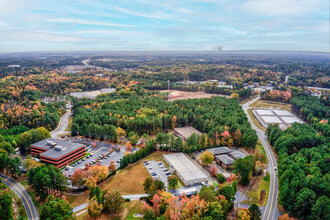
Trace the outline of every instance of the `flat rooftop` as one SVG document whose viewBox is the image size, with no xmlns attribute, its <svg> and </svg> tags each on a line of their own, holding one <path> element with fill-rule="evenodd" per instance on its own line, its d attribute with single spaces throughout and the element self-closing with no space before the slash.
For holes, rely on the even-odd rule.
<svg viewBox="0 0 330 220">
<path fill-rule="evenodd" d="M 238 150 L 235 151 L 230 153 L 230 154 L 233 158 L 237 159 L 241 158 L 242 159 L 246 157 L 247 155 L 244 153 Z"/>
<path fill-rule="evenodd" d="M 189 138 L 192 134 L 196 134 L 201 135 L 202 133 L 194 128 L 192 127 L 184 127 L 180 128 L 174 128 L 174 131 L 180 135 L 185 139 Z"/>
<path fill-rule="evenodd" d="M 274 113 L 279 116 L 294 116 L 291 112 L 284 110 L 273 110 Z"/>
<path fill-rule="evenodd" d="M 181 177 L 186 181 L 183 182 L 188 182 L 194 180 L 202 179 L 206 179 L 208 178 L 204 172 L 199 168 L 188 158 L 182 153 L 175 153 L 173 154 L 164 155 L 164 156 L 170 164 L 169 165 L 174 167 L 174 168 L 178 174 L 179 173 Z"/>
<path fill-rule="evenodd" d="M 226 154 L 232 152 L 232 150 L 227 147 L 218 147 L 216 148 L 210 148 L 206 150 L 210 152 L 214 155 L 223 154 Z"/>
<path fill-rule="evenodd" d="M 40 154 L 40 155 L 56 159 L 61 157 L 80 148 L 84 146 L 84 145 L 77 143 L 70 142 L 52 138 L 48 138 L 32 144 L 30 145 L 33 146 L 47 150 L 47 151 L 44 152 Z M 50 141 L 56 144 L 56 146 L 61 146 L 61 150 L 56 150 L 55 147 L 52 147 L 46 143 L 49 141 Z"/>
<path fill-rule="evenodd" d="M 215 158 L 219 160 L 226 165 L 230 165 L 234 164 L 234 160 L 227 155 L 219 155 L 215 157 Z"/>
<path fill-rule="evenodd" d="M 296 117 L 284 117 L 282 116 L 281 118 L 285 123 L 290 124 L 295 123 L 293 122 L 303 123 L 301 120 Z"/>
<path fill-rule="evenodd" d="M 265 122 L 265 123 L 269 124 L 270 123 L 279 123 L 279 124 L 283 122 L 277 117 L 275 116 L 261 116 L 261 117 Z"/>
<path fill-rule="evenodd" d="M 265 116 L 263 115 L 271 116 L 275 114 L 271 111 L 269 110 L 268 110 L 254 110 L 261 116 Z"/>
</svg>

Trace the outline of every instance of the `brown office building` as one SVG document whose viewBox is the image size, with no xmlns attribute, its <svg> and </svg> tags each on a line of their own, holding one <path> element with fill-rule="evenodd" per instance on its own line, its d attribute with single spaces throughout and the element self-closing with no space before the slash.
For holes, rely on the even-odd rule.
<svg viewBox="0 0 330 220">
<path fill-rule="evenodd" d="M 86 152 L 85 151 L 85 146 L 81 144 L 50 138 L 48 138 L 35 143 L 30 146 L 32 156 L 39 156 L 40 160 L 48 163 L 60 168 L 64 167 L 73 162 L 85 156 Z"/>
</svg>

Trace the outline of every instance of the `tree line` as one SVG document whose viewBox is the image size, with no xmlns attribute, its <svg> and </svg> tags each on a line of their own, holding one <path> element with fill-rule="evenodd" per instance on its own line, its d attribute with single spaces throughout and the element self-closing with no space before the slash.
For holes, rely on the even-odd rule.
<svg viewBox="0 0 330 220">
<path fill-rule="evenodd" d="M 328 159 L 330 155 L 330 143 L 327 138 L 319 134 L 312 128 L 305 124 L 295 123 L 284 131 L 279 128 L 277 124 L 268 126 L 266 133 L 270 142 L 279 156 L 278 161 L 279 189 L 279 198 L 284 208 L 291 216 L 303 219 L 330 219 L 330 210 L 329 205 L 330 201 L 329 167 Z"/>
<path fill-rule="evenodd" d="M 119 128 L 124 129 L 124 136 L 130 132 L 133 131 L 139 135 L 145 134 L 155 134 L 176 127 L 194 126 L 193 127 L 205 134 L 198 138 L 204 139 L 203 145 L 208 146 L 218 146 L 222 143 L 229 146 L 246 147 L 250 149 L 254 149 L 257 141 L 257 137 L 255 132 L 251 127 L 244 112 L 235 99 L 230 99 L 222 97 L 215 97 L 208 99 L 197 99 L 179 100 L 172 102 L 165 101 L 159 94 L 150 92 L 143 96 L 133 94 L 122 96 L 118 94 L 113 94 L 92 100 L 83 100 L 74 103 L 73 114 L 73 127 L 74 134 L 78 134 L 89 137 L 98 138 L 103 137 L 114 141 L 118 136 L 115 131 Z"/>
</svg>

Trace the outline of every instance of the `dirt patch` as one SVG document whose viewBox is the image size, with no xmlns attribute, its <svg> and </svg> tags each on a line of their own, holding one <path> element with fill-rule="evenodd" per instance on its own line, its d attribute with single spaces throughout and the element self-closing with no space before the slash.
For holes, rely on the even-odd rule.
<svg viewBox="0 0 330 220">
<path fill-rule="evenodd" d="M 202 91 L 194 92 L 184 91 L 174 90 L 170 90 L 170 101 L 180 100 L 191 99 L 208 98 L 215 97 L 213 96 L 217 96 L 230 97 L 228 96 L 216 94 L 210 94 Z M 160 90 L 161 93 L 166 93 L 169 91 L 165 90 Z"/>
</svg>

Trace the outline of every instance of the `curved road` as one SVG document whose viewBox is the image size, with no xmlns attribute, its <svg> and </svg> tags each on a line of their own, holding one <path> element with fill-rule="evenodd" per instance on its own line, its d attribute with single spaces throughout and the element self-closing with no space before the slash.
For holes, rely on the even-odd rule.
<svg viewBox="0 0 330 220">
<path fill-rule="evenodd" d="M 3 179 L 3 183 L 10 187 L 19 197 L 21 200 L 24 207 L 26 211 L 27 217 L 30 220 L 38 220 L 39 218 L 39 216 L 34 204 L 32 200 L 26 190 L 18 183 L 14 180 L 2 174 L 0 174 L 0 175 Z"/>
<path fill-rule="evenodd" d="M 257 135 L 266 152 L 269 162 L 267 169 L 269 171 L 270 175 L 270 185 L 268 199 L 264 211 L 262 215 L 262 220 L 271 220 L 276 219 L 275 214 L 277 209 L 278 187 L 278 182 L 277 171 L 273 168 L 277 167 L 277 162 L 271 147 L 265 134 L 263 130 L 259 129 L 253 122 L 249 115 L 247 110 L 248 110 L 250 105 L 260 99 L 260 97 L 257 98 L 252 100 L 242 105 L 244 112 L 245 112 L 252 127 L 257 133 Z"/>
<path fill-rule="evenodd" d="M 68 120 L 69 118 L 72 114 L 70 109 L 68 109 L 68 111 L 61 117 L 58 125 L 57 128 L 50 133 L 52 138 L 57 138 L 58 135 L 65 133 L 70 133 L 64 130 L 67 128 L 68 124 Z"/>
</svg>

